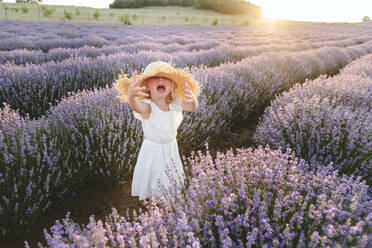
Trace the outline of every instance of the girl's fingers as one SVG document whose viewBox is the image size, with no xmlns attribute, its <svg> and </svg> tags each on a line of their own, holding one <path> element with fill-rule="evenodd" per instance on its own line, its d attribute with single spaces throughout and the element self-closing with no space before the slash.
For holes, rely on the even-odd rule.
<svg viewBox="0 0 372 248">
<path fill-rule="evenodd" d="M 136 70 L 133 74 L 133 82 L 137 85 L 139 85 L 142 81 L 142 76 L 136 77 L 138 76 Z"/>
<path fill-rule="evenodd" d="M 192 94 L 191 90 L 187 89 L 189 90 L 186 90 L 186 94 L 192 95 L 190 94 Z"/>
<path fill-rule="evenodd" d="M 145 97 L 150 96 L 146 93 L 142 92 L 138 92 L 138 95 L 147 96 Z"/>
<path fill-rule="evenodd" d="M 142 83 L 142 78 L 141 77 L 137 78 L 137 82 L 136 80 L 137 85 L 140 85 L 141 81 Z"/>
<path fill-rule="evenodd" d="M 186 100 L 187 98 L 186 102 L 190 102 L 194 99 L 192 99 L 192 95 L 190 94 L 185 94 Z"/>
<path fill-rule="evenodd" d="M 142 92 L 146 93 L 146 89 L 144 88 L 137 88 L 137 92 Z"/>
</svg>

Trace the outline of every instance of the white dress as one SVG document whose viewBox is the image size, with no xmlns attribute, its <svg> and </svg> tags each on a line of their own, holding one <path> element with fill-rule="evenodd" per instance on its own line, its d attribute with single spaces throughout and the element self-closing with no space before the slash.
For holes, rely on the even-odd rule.
<svg viewBox="0 0 372 248">
<path fill-rule="evenodd" d="M 138 156 L 133 175 L 131 194 L 133 196 L 139 196 L 139 200 L 143 200 L 148 197 L 153 200 L 155 194 L 160 196 L 161 192 L 161 186 L 159 186 L 157 180 L 160 179 L 160 183 L 168 190 L 172 185 L 170 180 L 166 173 L 166 164 L 170 167 L 172 176 L 179 185 L 184 183 L 185 178 L 176 138 L 177 130 L 183 119 L 182 110 L 182 98 L 177 98 L 175 102 L 169 104 L 170 111 L 162 111 L 151 99 L 145 99 L 141 101 L 149 104 L 151 108 L 151 113 L 149 118 L 145 119 L 138 113 L 133 110 L 134 117 L 141 121 L 144 137 Z"/>
</svg>

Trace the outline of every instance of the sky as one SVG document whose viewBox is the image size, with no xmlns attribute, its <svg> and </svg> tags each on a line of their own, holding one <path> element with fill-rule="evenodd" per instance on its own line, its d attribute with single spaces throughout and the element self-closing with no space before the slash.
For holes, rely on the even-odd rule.
<svg viewBox="0 0 372 248">
<path fill-rule="evenodd" d="M 372 0 L 250 0 L 249 2 L 262 7 L 263 16 L 265 17 L 272 18 L 303 21 L 346 22 L 361 22 L 364 16 L 369 16 L 372 20 Z"/>
<path fill-rule="evenodd" d="M 372 20 L 372 0 L 249 0 L 249 2 L 262 7 L 263 16 L 272 19 L 280 19 L 304 21 L 327 22 L 361 22 L 364 16 L 369 16 Z M 45 4 L 72 5 L 99 8 L 108 8 L 110 3 L 111 3 L 115 0 L 43 0 L 44 5 Z M 3 0 L 3 2 L 15 2 L 15 0 Z"/>
</svg>

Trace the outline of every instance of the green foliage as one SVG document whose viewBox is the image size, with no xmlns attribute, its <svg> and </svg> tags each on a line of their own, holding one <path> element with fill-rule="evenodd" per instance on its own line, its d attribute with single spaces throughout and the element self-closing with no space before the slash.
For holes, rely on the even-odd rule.
<svg viewBox="0 0 372 248">
<path fill-rule="evenodd" d="M 124 14 L 124 15 L 119 16 L 119 19 L 123 24 L 130 25 L 132 24 L 129 19 L 129 15 L 128 14 Z"/>
<path fill-rule="evenodd" d="M 37 4 L 42 2 L 42 0 L 16 0 L 16 3 L 26 3 Z"/>
<path fill-rule="evenodd" d="M 200 1 L 198 0 L 116 0 L 108 6 L 110 7 L 108 8 L 138 8 L 148 6 L 161 6 L 174 5 L 186 7 L 190 7 L 195 5 Z"/>
<path fill-rule="evenodd" d="M 80 13 L 79 9 L 75 8 L 76 17 L 77 16 L 81 15 L 80 14 Z"/>
<path fill-rule="evenodd" d="M 44 6 L 42 6 L 41 9 L 44 17 L 49 17 L 55 12 L 56 8 L 48 8 Z"/>
<path fill-rule="evenodd" d="M 208 9 L 227 14 L 247 14 L 251 17 L 255 17 L 257 18 L 261 17 L 262 11 L 261 7 L 257 6 L 246 1 L 240 0 L 115 0 L 111 5 L 110 3 L 109 8 L 139 8 L 147 6 L 161 6 L 174 5 L 186 7 L 195 7 L 203 9 Z M 179 13 L 176 14 L 179 15 Z"/>
<path fill-rule="evenodd" d="M 249 20 L 245 19 L 242 23 L 241 25 L 244 25 L 249 26 L 250 24 Z"/>
<path fill-rule="evenodd" d="M 70 20 L 74 17 L 72 17 L 72 13 L 70 12 L 66 12 L 68 11 L 64 10 L 64 17 L 69 20 Z"/>
<path fill-rule="evenodd" d="M 255 5 L 245 1 L 237 0 L 198 0 L 197 2 L 196 8 L 207 9 L 213 10 L 219 12 L 227 14 L 247 14 L 252 17 L 257 17 L 255 18 L 261 17 L 262 11 L 261 7 Z"/>
<path fill-rule="evenodd" d="M 218 25 L 218 20 L 219 19 L 215 18 L 212 24 L 214 25 Z"/>
<path fill-rule="evenodd" d="M 9 11 L 13 11 L 18 12 L 18 8 L 6 8 L 11 10 Z"/>
<path fill-rule="evenodd" d="M 94 12 L 93 15 L 96 20 L 98 20 L 98 19 L 100 16 L 100 14 L 98 10 Z"/>
<path fill-rule="evenodd" d="M 24 7 L 21 8 L 22 12 L 22 13 L 27 14 L 29 9 L 28 8 L 24 6 Z"/>
<path fill-rule="evenodd" d="M 110 18 L 111 17 L 114 17 L 114 13 L 109 13 Z"/>
<path fill-rule="evenodd" d="M 137 19 L 137 15 L 135 14 L 133 14 L 132 17 L 133 20 L 136 20 Z"/>
<path fill-rule="evenodd" d="M 184 19 L 185 22 L 188 22 L 189 20 L 188 16 L 187 18 L 186 16 Z"/>
<path fill-rule="evenodd" d="M 162 20 L 165 20 L 167 18 L 164 16 L 162 16 Z"/>
</svg>

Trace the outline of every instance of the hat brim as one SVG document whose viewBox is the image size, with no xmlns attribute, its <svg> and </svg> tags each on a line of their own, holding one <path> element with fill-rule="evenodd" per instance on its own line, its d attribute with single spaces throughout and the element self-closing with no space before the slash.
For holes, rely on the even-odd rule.
<svg viewBox="0 0 372 248">
<path fill-rule="evenodd" d="M 149 78 L 158 76 L 161 77 L 165 77 L 171 79 L 176 85 L 176 90 L 175 94 L 181 97 L 186 100 L 186 82 L 190 87 L 190 89 L 197 98 L 200 95 L 201 85 L 199 81 L 195 80 L 191 74 L 187 71 L 183 69 L 172 68 L 171 70 L 165 71 L 153 71 L 150 73 L 143 73 L 136 76 L 142 78 L 141 86 L 145 86 L 145 81 Z M 123 102 L 128 102 L 128 90 L 130 85 L 133 80 L 133 75 L 130 79 L 126 74 L 121 74 L 114 85 L 114 88 L 119 91 L 120 95 L 116 96 Z"/>
</svg>

